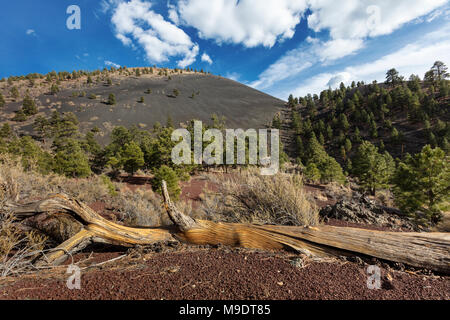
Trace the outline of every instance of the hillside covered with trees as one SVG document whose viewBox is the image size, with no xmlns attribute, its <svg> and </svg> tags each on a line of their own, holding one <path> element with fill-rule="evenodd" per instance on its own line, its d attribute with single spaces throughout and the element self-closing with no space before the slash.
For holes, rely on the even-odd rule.
<svg viewBox="0 0 450 320">
<path fill-rule="evenodd" d="M 450 116 L 449 75 L 447 66 L 438 60 L 425 75 L 423 80 L 417 75 L 411 75 L 407 80 L 394 69 L 387 71 L 385 83 L 380 84 L 375 81 L 368 85 L 363 82 L 353 82 L 348 88 L 342 83 L 337 90 L 328 89 L 317 94 L 296 98 L 291 95 L 288 100 L 288 110 L 282 114 L 275 117 L 272 125 L 283 130 L 288 154 L 301 166 L 306 177 L 312 181 L 326 183 L 331 181 L 344 182 L 347 176 L 354 177 L 363 189 L 375 196 L 376 190 L 392 188 L 396 195 L 398 205 L 408 212 L 425 211 L 428 218 L 437 220 L 440 211 L 448 206 L 450 190 L 449 160 L 450 144 Z"/>
</svg>

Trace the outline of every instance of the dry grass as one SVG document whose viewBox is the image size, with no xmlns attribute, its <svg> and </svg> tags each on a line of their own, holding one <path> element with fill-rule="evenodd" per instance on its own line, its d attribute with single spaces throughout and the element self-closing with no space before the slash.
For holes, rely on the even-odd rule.
<svg viewBox="0 0 450 320">
<path fill-rule="evenodd" d="M 138 190 L 133 192 L 119 184 L 108 181 L 102 177 L 98 176 L 85 179 L 71 179 L 54 174 L 44 175 L 31 171 L 23 171 L 20 159 L 14 159 L 2 157 L 0 161 L 0 275 L 18 274 L 33 267 L 31 262 L 37 255 L 45 252 L 46 237 L 34 231 L 24 230 L 8 212 L 8 204 L 29 202 L 45 198 L 51 194 L 62 193 L 88 204 L 96 202 L 103 202 L 117 212 L 122 214 L 122 221 L 126 224 L 132 226 L 153 226 L 161 224 L 163 211 L 160 198 L 150 190 Z"/>
<path fill-rule="evenodd" d="M 163 219 L 164 213 L 161 198 L 156 195 L 152 190 L 146 190 L 138 189 L 134 191 L 124 188 L 117 197 L 113 197 L 108 204 L 123 215 L 123 221 L 126 225 L 135 227 L 158 226 L 164 224 Z"/>
<path fill-rule="evenodd" d="M 241 173 L 228 176 L 212 176 L 211 180 L 220 188 L 217 192 L 206 192 L 201 209 L 207 218 L 217 221 L 288 225 L 318 225 L 318 209 L 303 188 L 302 183 L 302 177 L 298 175 L 292 175 L 278 174 L 274 176 L 261 176 L 257 170 L 248 170 Z"/>
<path fill-rule="evenodd" d="M 126 188 L 121 184 L 112 182 L 101 176 L 96 176 L 84 179 L 71 179 L 55 174 L 43 175 L 30 171 L 25 172 L 22 168 L 19 160 L 14 160 L 7 158 L 0 158 L 0 197 L 10 202 L 14 202 L 31 201 L 41 199 L 51 194 L 62 193 L 88 204 L 98 201 L 105 203 L 115 211 L 122 214 L 124 223 L 132 225 L 151 226 L 160 224 L 162 209 L 161 201 L 152 190 L 148 190 L 144 191 L 139 189 L 133 192 Z M 120 190 L 118 193 L 114 190 Z"/>
<path fill-rule="evenodd" d="M 32 261 L 43 253 L 48 239 L 43 235 L 34 231 L 25 231 L 20 229 L 19 225 L 15 223 L 14 217 L 9 212 L 4 212 L 0 214 L 0 277 L 6 277 L 12 275 L 18 275 L 35 270 Z"/>
</svg>

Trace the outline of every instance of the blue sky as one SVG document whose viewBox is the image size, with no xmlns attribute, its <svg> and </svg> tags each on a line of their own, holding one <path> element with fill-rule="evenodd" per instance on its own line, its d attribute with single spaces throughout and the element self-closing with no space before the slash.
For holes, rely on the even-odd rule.
<svg viewBox="0 0 450 320">
<path fill-rule="evenodd" d="M 113 65 L 128 66 L 190 67 L 208 70 L 215 74 L 226 76 L 283 99 L 291 93 L 298 96 L 319 92 L 329 86 L 335 87 L 342 81 L 348 84 L 353 80 L 382 81 L 387 68 L 396 67 L 405 77 L 415 72 L 421 76 L 438 59 L 450 65 L 450 8 L 448 0 L 344 0 L 340 2 L 329 0 L 168 0 L 71 0 L 45 1 L 18 0 L 2 3 L 0 22 L 0 78 L 37 72 L 91 70 Z M 69 30 L 65 24 L 69 16 L 66 12 L 70 4 L 80 7 L 81 30 Z"/>
</svg>

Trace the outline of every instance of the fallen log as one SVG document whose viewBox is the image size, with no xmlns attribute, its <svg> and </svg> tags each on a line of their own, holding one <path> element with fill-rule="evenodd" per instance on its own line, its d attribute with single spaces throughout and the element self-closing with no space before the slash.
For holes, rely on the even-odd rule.
<svg viewBox="0 0 450 320">
<path fill-rule="evenodd" d="M 299 227 L 221 223 L 193 219 L 179 211 L 170 199 L 165 182 L 163 182 L 162 190 L 166 211 L 176 228 L 131 228 L 106 220 L 86 205 L 62 195 L 56 195 L 44 200 L 29 204 L 11 207 L 10 210 L 18 217 L 23 218 L 41 214 L 68 215 L 82 225 L 80 230 L 45 257 L 46 262 L 54 264 L 62 263 L 68 256 L 95 242 L 110 243 L 124 246 L 145 245 L 157 242 L 177 240 L 192 244 L 209 245 L 219 244 L 239 247 L 270 250 L 289 249 L 309 255 L 329 256 L 347 254 L 365 255 L 389 261 L 402 263 L 443 273 L 450 274 L 450 233 L 401 233 L 377 231 L 343 227 L 323 226 L 311 227 L 307 226 Z"/>
</svg>

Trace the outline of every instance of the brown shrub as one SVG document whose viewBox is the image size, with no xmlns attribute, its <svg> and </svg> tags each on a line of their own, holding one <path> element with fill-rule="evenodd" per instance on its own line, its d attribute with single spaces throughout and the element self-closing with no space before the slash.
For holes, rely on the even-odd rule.
<svg viewBox="0 0 450 320">
<path fill-rule="evenodd" d="M 149 226 L 155 226 L 163 224 L 163 219 L 164 213 L 161 200 L 152 190 L 146 190 L 138 189 L 134 191 L 125 188 L 118 194 L 120 195 L 111 199 L 110 204 L 113 208 L 122 214 L 124 223 L 129 226 L 139 227 L 140 226 L 144 227 Z"/>
<path fill-rule="evenodd" d="M 98 201 L 104 202 L 115 211 L 122 214 L 124 223 L 132 225 L 151 226 L 160 223 L 162 211 L 161 201 L 152 190 L 143 191 L 139 189 L 133 192 L 118 183 L 114 183 L 100 176 L 95 176 L 84 179 L 71 179 L 56 174 L 42 175 L 38 173 L 30 171 L 24 172 L 18 160 L 3 158 L 0 161 L 0 197 L 6 202 L 17 202 L 41 199 L 46 197 L 51 194 L 62 193 L 88 204 Z M 113 187 L 121 192 L 112 192 Z"/>
<path fill-rule="evenodd" d="M 48 239 L 43 235 L 34 231 L 24 231 L 16 224 L 13 216 L 8 212 L 2 212 L 0 215 L 0 277 L 5 277 L 11 275 L 16 275 L 25 273 L 35 269 L 32 264 L 32 261 L 39 255 L 43 253 Z"/>
<path fill-rule="evenodd" d="M 279 174 L 272 176 L 261 176 L 257 170 L 250 169 L 239 174 L 227 176 L 212 176 L 211 180 L 220 188 L 217 192 L 206 192 L 204 198 L 201 209 L 207 218 L 218 221 L 286 225 L 316 225 L 318 221 L 318 211 L 316 206 L 309 198 L 302 186 L 302 177 L 298 175 Z"/>
</svg>

